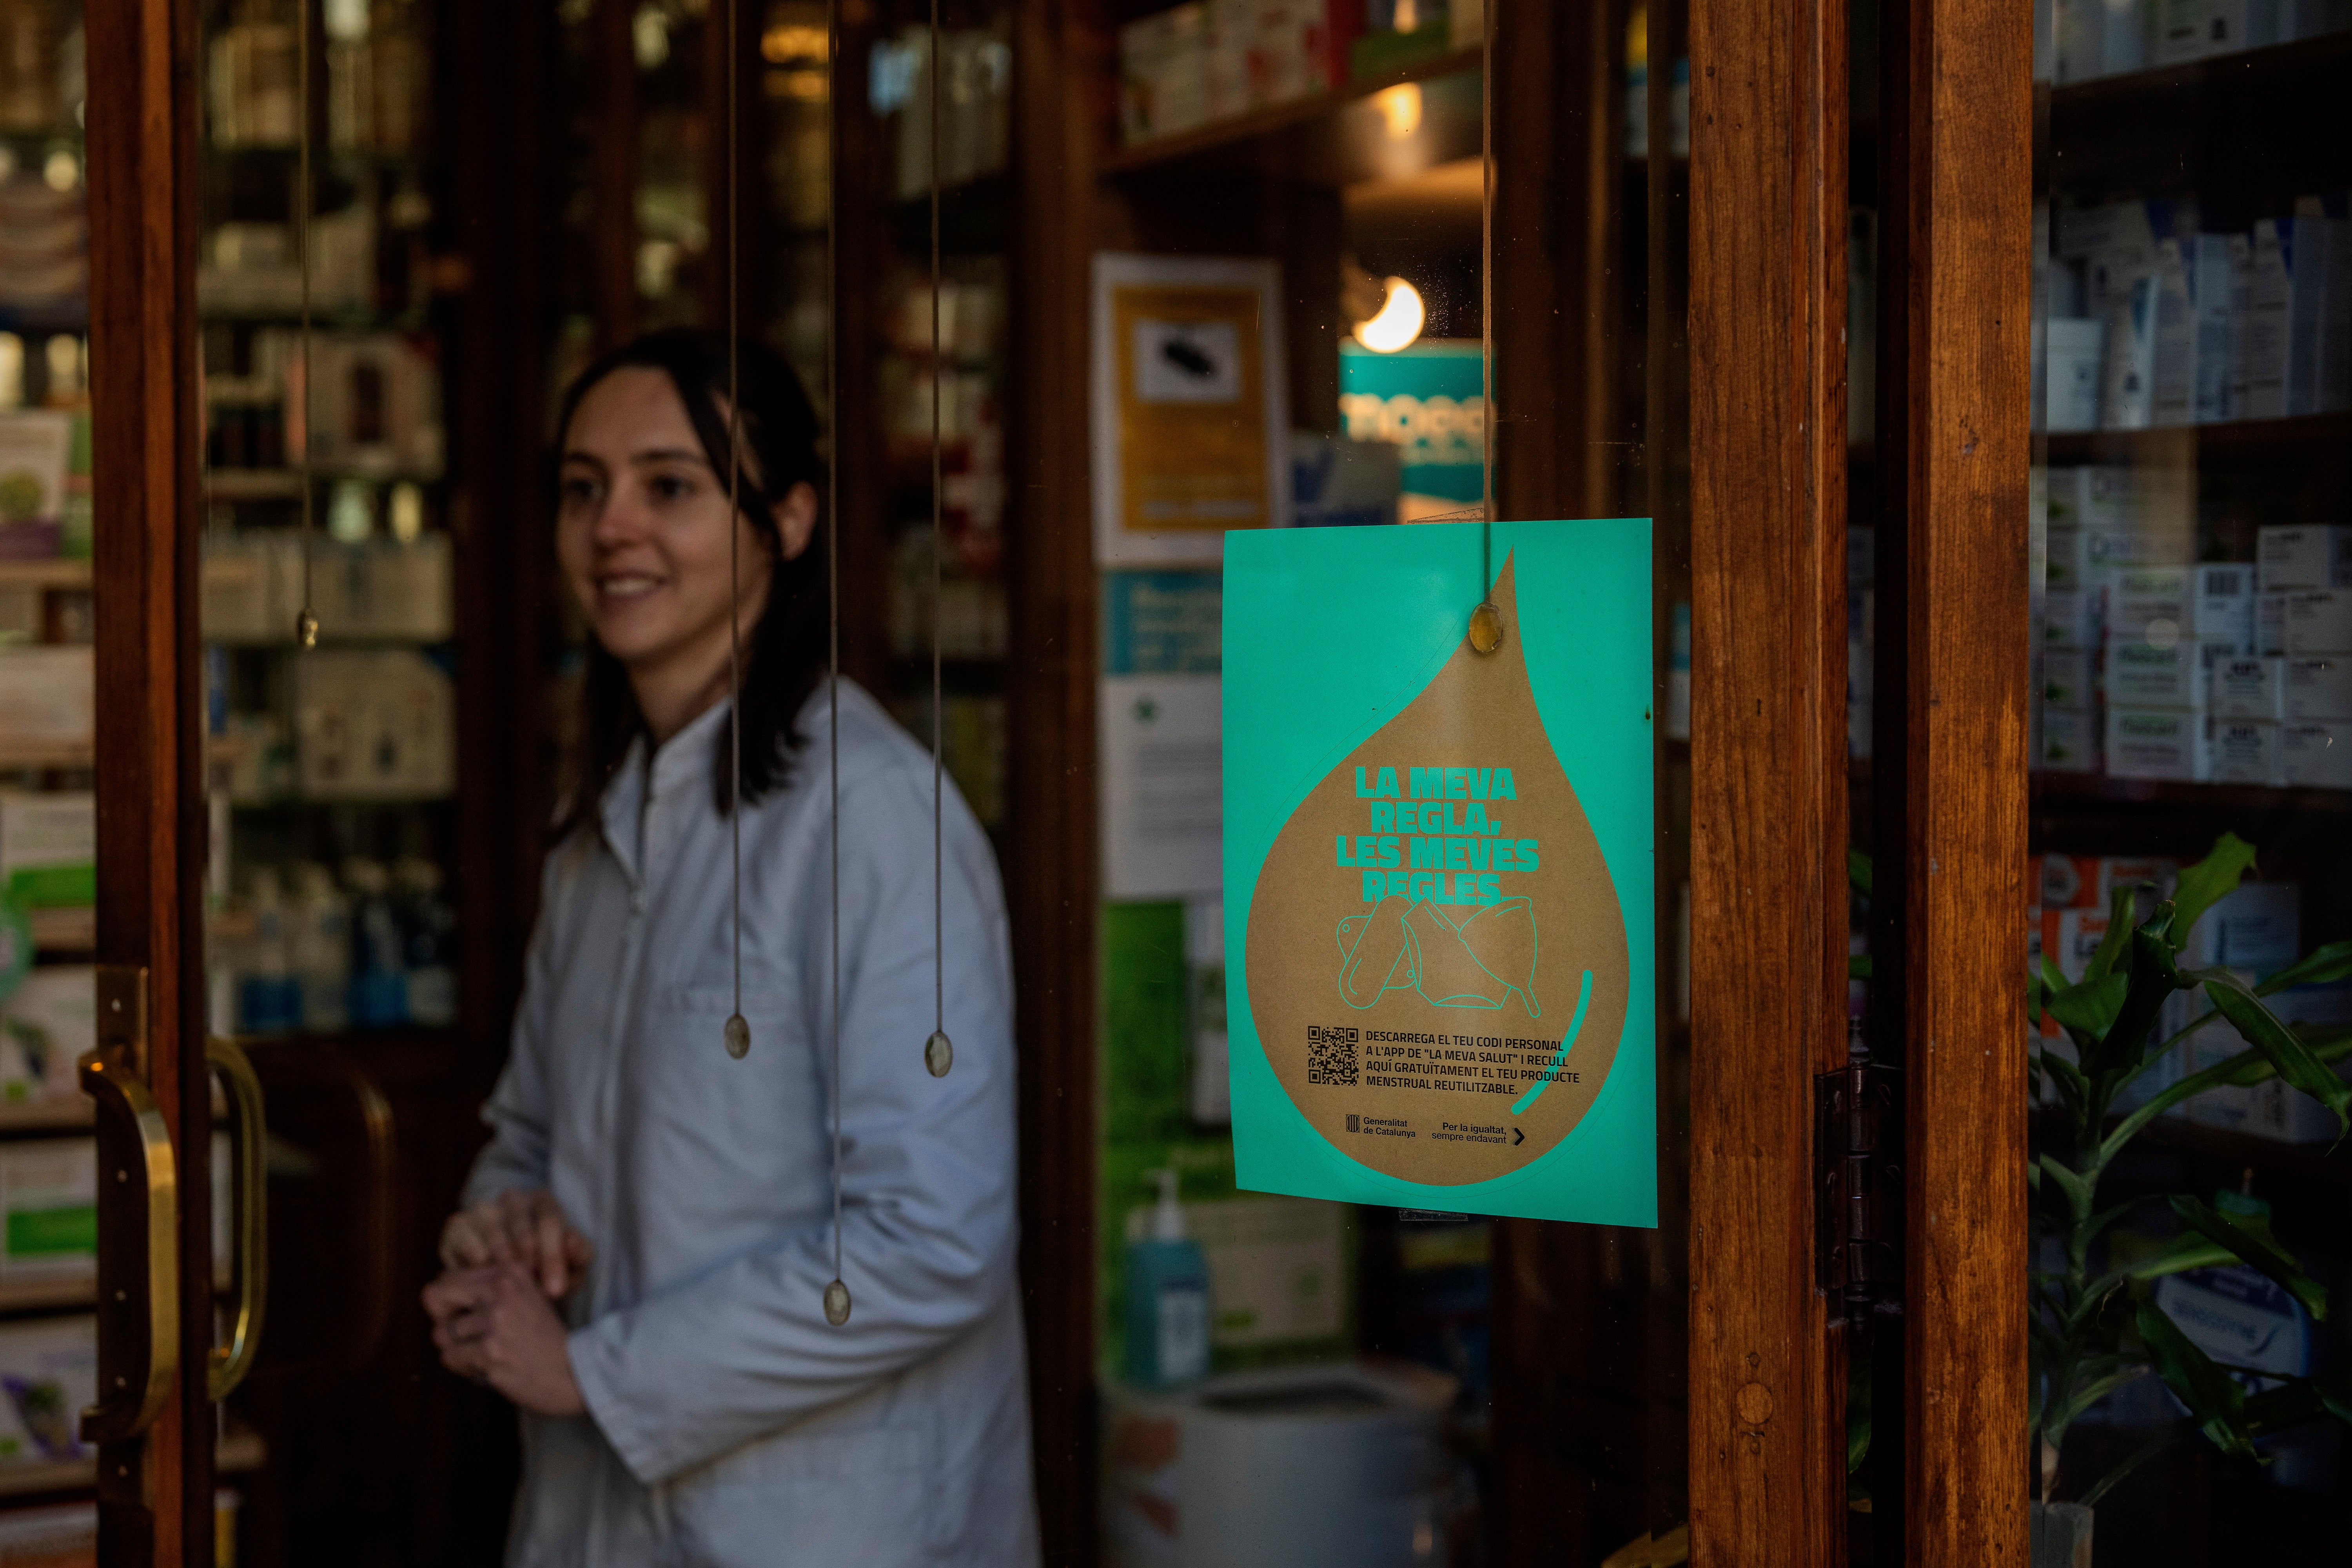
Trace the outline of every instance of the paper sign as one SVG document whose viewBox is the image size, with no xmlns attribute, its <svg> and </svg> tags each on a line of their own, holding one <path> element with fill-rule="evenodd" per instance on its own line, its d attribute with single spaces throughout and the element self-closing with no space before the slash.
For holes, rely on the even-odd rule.
<svg viewBox="0 0 2352 1568">
<path fill-rule="evenodd" d="M 1272 260 L 1107 254 L 1095 258 L 1093 418 L 1097 555 L 1101 564 L 1215 564 L 1226 531 L 1280 525 L 1287 521 L 1287 415 L 1280 346 L 1278 269 Z"/>
<path fill-rule="evenodd" d="M 1648 521 L 1496 523 L 1491 594 L 1481 592 L 1481 524 L 1295 531 L 1229 540 L 1224 592 L 1224 824 L 1228 1025 L 1238 1183 L 1250 1189 L 1405 1207 L 1653 1226 L 1655 1223 L 1652 724 L 1654 678 Z M 1466 640 L 1471 609 L 1490 595 L 1506 626 L 1500 648 L 1481 655 Z"/>
</svg>

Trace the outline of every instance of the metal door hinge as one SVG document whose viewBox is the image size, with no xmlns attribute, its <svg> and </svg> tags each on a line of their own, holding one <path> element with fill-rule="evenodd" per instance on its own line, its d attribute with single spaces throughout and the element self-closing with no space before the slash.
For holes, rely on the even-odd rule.
<svg viewBox="0 0 2352 1568">
<path fill-rule="evenodd" d="M 1898 1072 L 1859 1055 L 1847 1068 L 1815 1078 L 1817 1280 L 1830 1299 L 1830 1321 L 1845 1322 L 1899 1306 L 1902 1282 L 1901 1236 L 1904 1215 L 1901 1184 L 1902 1130 Z"/>
</svg>

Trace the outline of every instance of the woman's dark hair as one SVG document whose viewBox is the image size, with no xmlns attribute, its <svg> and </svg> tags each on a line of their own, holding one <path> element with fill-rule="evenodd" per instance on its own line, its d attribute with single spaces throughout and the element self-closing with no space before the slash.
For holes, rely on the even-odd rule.
<svg viewBox="0 0 2352 1568">
<path fill-rule="evenodd" d="M 799 556 L 784 560 L 774 510 L 798 483 L 825 489 L 817 416 L 796 374 L 778 354 L 752 339 L 736 343 L 742 462 L 740 476 L 740 510 L 769 548 L 774 569 L 765 609 L 745 634 L 740 700 L 741 741 L 740 780 L 729 767 L 730 729 L 718 731 L 713 772 L 716 807 L 722 816 L 731 811 L 736 795 L 754 805 L 789 778 L 791 760 L 805 742 L 793 721 L 828 668 L 825 530 L 817 527 Z M 722 333 L 676 327 L 651 332 L 604 354 L 579 374 L 564 396 L 556 430 L 559 461 L 573 419 L 589 390 L 624 369 L 655 369 L 669 376 L 720 486 L 729 478 L 729 339 Z M 577 768 L 555 836 L 559 840 L 596 819 L 604 790 L 646 727 L 623 665 L 591 637 L 581 689 Z"/>
</svg>

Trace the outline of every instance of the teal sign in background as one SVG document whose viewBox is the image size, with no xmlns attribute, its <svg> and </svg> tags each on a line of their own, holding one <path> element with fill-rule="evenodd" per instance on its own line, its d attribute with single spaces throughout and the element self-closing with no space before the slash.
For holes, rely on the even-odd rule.
<svg viewBox="0 0 2352 1568">
<path fill-rule="evenodd" d="M 1519 640 L 1548 742 L 1572 785 L 1605 859 L 1625 924 L 1630 988 L 1622 1037 L 1607 1079 L 1586 1115 L 1557 1148 L 1509 1175 L 1471 1184 L 1423 1184 L 1380 1173 L 1340 1152 L 1300 1114 L 1266 1060 L 1249 1008 L 1247 921 L 1259 870 L 1285 824 L 1328 773 L 1422 693 L 1462 643 L 1469 612 L 1482 597 L 1480 523 L 1237 531 L 1227 534 L 1223 604 L 1223 826 L 1228 1023 L 1237 1183 L 1242 1188 L 1372 1205 L 1650 1227 L 1656 1226 L 1654 689 L 1650 520 L 1499 522 L 1492 525 L 1492 569 L 1514 561 Z"/>
<path fill-rule="evenodd" d="M 1373 353 L 1350 342 L 1341 344 L 1340 394 L 1347 435 L 1352 439 L 1389 441 L 1400 447 L 1403 492 L 1475 506 L 1484 493 L 1484 346 L 1479 342 L 1423 342 L 1394 353 Z"/>
</svg>

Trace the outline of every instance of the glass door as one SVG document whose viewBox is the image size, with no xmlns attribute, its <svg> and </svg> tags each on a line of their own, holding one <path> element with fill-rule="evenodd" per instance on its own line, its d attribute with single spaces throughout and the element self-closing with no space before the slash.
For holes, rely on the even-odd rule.
<svg viewBox="0 0 2352 1568">
<path fill-rule="evenodd" d="M 2341 1537 L 2351 1489 L 2340 1401 L 2327 1396 L 2342 1352 L 2329 1296 L 2344 1281 L 2342 1061 L 2352 1049 L 2344 878 L 2352 759 L 2352 531 L 2346 530 L 2352 323 L 2347 118 L 2330 85 L 2352 39 L 2338 12 L 2126 4 L 2059 7 L 2038 17 L 2033 204 L 2035 721 L 2027 931 L 2040 1016 L 2032 1129 L 2046 1178 L 2035 1205 L 2038 1493 L 2096 1539 L 2101 1557 L 2185 1563 L 2234 1552 L 2319 1558 Z M 2161 1005 L 2115 1022 L 2082 1005 L 2105 972 Z M 2162 950 L 2179 972 L 2159 984 L 2143 956 Z"/>
</svg>

